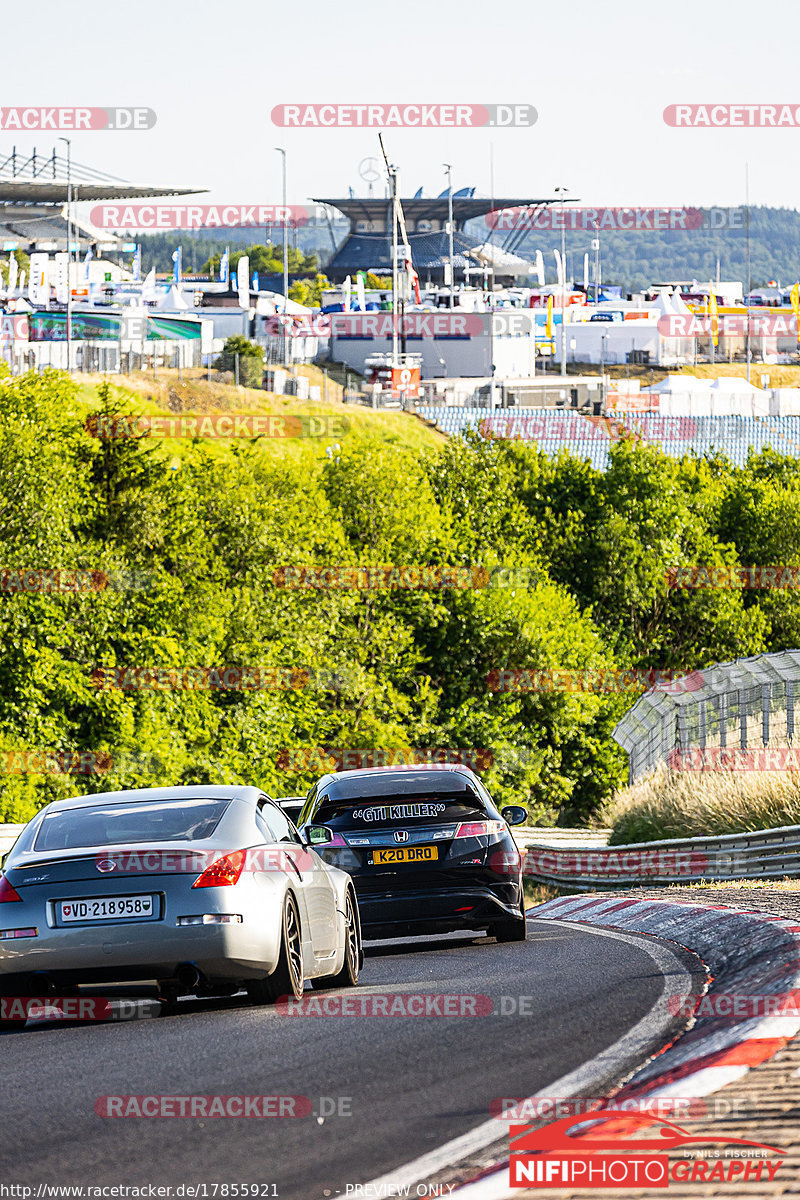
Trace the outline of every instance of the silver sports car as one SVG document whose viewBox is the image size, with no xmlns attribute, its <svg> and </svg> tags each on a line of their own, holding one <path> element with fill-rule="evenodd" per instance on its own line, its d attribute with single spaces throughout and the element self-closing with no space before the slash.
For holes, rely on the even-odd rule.
<svg viewBox="0 0 800 1200">
<path fill-rule="evenodd" d="M 348 874 L 325 863 L 276 804 L 256 787 L 202 786 L 111 792 L 59 800 L 47 806 L 29 822 L 6 857 L 0 877 L 0 1000 L 67 992 L 79 985 L 156 980 L 161 997 L 169 1004 L 180 995 L 226 995 L 245 987 L 255 1002 L 268 1003 L 283 995 L 299 998 L 307 979 L 316 987 L 355 986 L 362 960 L 360 923 L 354 887 Z M 8 1002 L 0 1010 L 0 1020 L 14 1009 Z"/>
</svg>

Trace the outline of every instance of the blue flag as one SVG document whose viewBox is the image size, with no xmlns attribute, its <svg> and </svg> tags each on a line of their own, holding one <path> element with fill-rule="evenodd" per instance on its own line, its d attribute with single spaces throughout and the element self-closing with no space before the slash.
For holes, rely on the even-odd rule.
<svg viewBox="0 0 800 1200">
<path fill-rule="evenodd" d="M 259 292 L 259 279 L 258 272 L 254 272 L 252 278 L 252 290 L 257 293 Z"/>
<path fill-rule="evenodd" d="M 137 244 L 133 259 L 132 272 L 134 282 L 135 281 L 139 281 L 141 277 L 141 244 Z"/>
<path fill-rule="evenodd" d="M 230 258 L 228 246 L 226 249 L 220 260 L 219 274 L 219 281 L 223 283 L 229 283 L 229 262 Z"/>
<path fill-rule="evenodd" d="M 173 279 L 175 283 L 180 283 L 182 275 L 182 247 L 180 246 L 172 253 L 172 260 L 174 264 Z"/>
</svg>

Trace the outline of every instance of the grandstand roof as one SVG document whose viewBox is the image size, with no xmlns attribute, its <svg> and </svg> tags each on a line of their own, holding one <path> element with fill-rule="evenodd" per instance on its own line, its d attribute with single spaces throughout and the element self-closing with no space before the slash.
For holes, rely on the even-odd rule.
<svg viewBox="0 0 800 1200">
<path fill-rule="evenodd" d="M 481 216 L 491 211 L 524 206 L 538 206 L 559 203 L 558 198 L 526 199 L 464 197 L 454 194 L 452 199 L 454 223 L 460 228 L 467 221 Z M 313 199 L 315 203 L 332 206 L 340 211 L 352 222 L 358 220 L 380 222 L 386 219 L 392 201 L 388 197 L 370 198 Z M 420 220 L 440 220 L 448 218 L 449 202 L 447 196 L 431 198 L 414 197 L 400 200 L 406 220 L 414 223 Z"/>
<path fill-rule="evenodd" d="M 0 204 L 25 204 L 62 205 L 67 202 L 70 182 L 73 201 L 119 200 L 190 194 L 207 190 L 132 184 L 73 160 L 69 161 L 54 149 L 49 155 L 42 155 L 34 149 L 31 154 L 19 153 L 15 148 L 0 163 Z"/>
</svg>

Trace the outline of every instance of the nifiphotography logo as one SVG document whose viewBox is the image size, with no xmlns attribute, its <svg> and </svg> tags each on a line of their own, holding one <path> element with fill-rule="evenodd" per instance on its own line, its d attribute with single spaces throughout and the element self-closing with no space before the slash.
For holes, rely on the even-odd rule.
<svg viewBox="0 0 800 1200">
<path fill-rule="evenodd" d="M 781 1148 L 732 1137 L 694 1136 L 679 1126 L 659 1118 L 657 1114 L 610 1109 L 583 1116 L 569 1116 L 545 1126 L 515 1125 L 510 1126 L 509 1186 L 513 1188 L 549 1188 L 571 1186 L 614 1189 L 629 1188 L 668 1188 L 671 1183 L 723 1183 L 727 1184 L 771 1182 L 783 1163 Z M 649 1126 L 659 1125 L 654 1137 L 634 1136 Z"/>
</svg>

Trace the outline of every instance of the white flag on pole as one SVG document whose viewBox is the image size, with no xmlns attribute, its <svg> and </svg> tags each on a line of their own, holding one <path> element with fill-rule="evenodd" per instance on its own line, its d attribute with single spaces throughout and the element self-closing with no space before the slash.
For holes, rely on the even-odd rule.
<svg viewBox="0 0 800 1200">
<path fill-rule="evenodd" d="M 63 304 L 67 303 L 69 291 L 69 255 L 65 252 L 60 252 L 55 255 L 54 267 L 55 265 L 55 298 L 58 303 Z"/>
<path fill-rule="evenodd" d="M 250 289 L 249 256 L 245 255 L 239 259 L 237 266 L 237 281 L 238 299 L 240 308 L 249 310 L 250 304 Z M 284 312 L 286 306 L 284 298 Z"/>
<path fill-rule="evenodd" d="M 49 302 L 50 294 L 49 272 L 50 268 L 49 257 L 47 253 L 39 252 L 31 255 L 30 260 L 29 301 L 35 305 L 45 305 Z"/>
<path fill-rule="evenodd" d="M 556 265 L 557 283 L 560 287 L 563 287 L 565 282 L 563 265 L 560 253 L 558 249 L 553 250 Z"/>
</svg>

